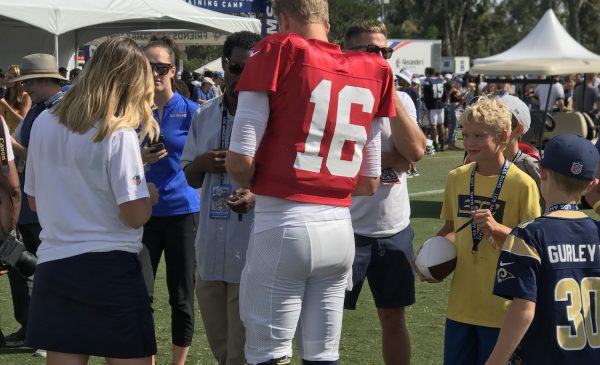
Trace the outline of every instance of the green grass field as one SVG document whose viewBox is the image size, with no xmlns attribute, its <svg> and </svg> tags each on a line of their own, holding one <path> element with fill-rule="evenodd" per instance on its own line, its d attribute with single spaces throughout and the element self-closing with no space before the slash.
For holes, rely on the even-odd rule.
<svg viewBox="0 0 600 365">
<path fill-rule="evenodd" d="M 411 196 L 412 217 L 411 221 L 415 232 L 414 246 L 416 251 L 426 239 L 435 234 L 442 224 L 439 218 L 443 195 L 441 191 L 444 187 L 447 172 L 460 164 L 463 156 L 462 152 L 442 152 L 431 156 L 427 156 L 417 165 L 422 175 L 408 180 L 409 192 L 416 195 Z M 412 345 L 412 363 L 418 365 L 442 364 L 443 330 L 449 284 L 449 279 L 440 284 L 428 284 L 416 282 L 417 303 L 407 310 L 407 319 Z M 341 342 L 341 363 L 356 365 L 372 365 L 383 364 L 380 352 L 380 336 L 379 323 L 369 289 L 364 289 L 356 311 L 346 311 Z M 164 273 L 164 267 L 160 267 L 157 280 L 155 295 L 155 318 L 157 339 L 159 350 L 157 361 L 161 365 L 170 363 L 170 310 L 168 304 Z M 187 363 L 193 365 L 215 364 L 207 344 L 199 314 L 197 311 L 195 335 Z M 0 277 L 0 327 L 6 335 L 19 328 L 13 318 L 12 307 L 7 277 Z M 0 349 L 0 365 L 45 364 L 44 359 L 32 357 L 33 351 L 28 349 Z M 104 364 L 104 359 L 92 358 L 89 364 Z M 299 364 L 298 358 L 292 364 Z"/>
</svg>

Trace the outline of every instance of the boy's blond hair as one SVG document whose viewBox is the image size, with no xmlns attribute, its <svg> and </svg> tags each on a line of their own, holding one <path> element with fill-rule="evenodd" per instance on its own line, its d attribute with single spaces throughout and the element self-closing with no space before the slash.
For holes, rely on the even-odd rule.
<svg viewBox="0 0 600 365">
<path fill-rule="evenodd" d="M 548 174 L 550 179 L 555 182 L 559 189 L 564 192 L 570 195 L 576 195 L 582 196 L 586 189 L 592 181 L 588 181 L 574 178 L 562 174 L 553 170 L 546 168 Z"/>
<path fill-rule="evenodd" d="M 326 25 L 329 23 L 329 17 L 328 0 L 273 0 L 272 3 L 274 15 L 278 16 L 282 13 L 284 13 L 290 17 L 304 24 L 309 24 L 318 23 Z"/>
<path fill-rule="evenodd" d="M 461 116 L 460 120 L 462 124 L 472 123 L 481 124 L 493 131 L 495 136 L 500 137 L 504 131 L 507 137 L 511 134 L 512 114 L 502 101 L 485 97 L 480 97 L 477 101 L 467 108 Z M 501 141 L 505 146 L 507 141 Z"/>
</svg>

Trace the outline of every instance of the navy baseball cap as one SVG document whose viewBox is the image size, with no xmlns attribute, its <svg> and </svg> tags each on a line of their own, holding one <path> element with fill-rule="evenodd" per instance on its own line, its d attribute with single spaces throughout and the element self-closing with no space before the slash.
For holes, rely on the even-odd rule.
<svg viewBox="0 0 600 365">
<path fill-rule="evenodd" d="M 540 161 L 541 166 L 559 173 L 566 176 L 581 180 L 590 181 L 594 180 L 596 177 L 597 166 L 600 161 L 600 155 L 594 145 L 589 141 L 577 135 L 569 134 L 565 134 L 556 136 L 546 143 L 542 159 Z"/>
</svg>

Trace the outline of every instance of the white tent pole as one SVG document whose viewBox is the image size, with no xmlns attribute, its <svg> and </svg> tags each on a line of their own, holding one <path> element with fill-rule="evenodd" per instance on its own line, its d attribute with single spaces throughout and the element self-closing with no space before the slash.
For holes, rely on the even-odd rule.
<svg viewBox="0 0 600 365">
<path fill-rule="evenodd" d="M 59 50 L 58 35 L 56 34 L 54 34 L 54 44 L 55 50 L 54 54 L 55 56 L 57 67 L 58 70 L 59 66 Z"/>
<path fill-rule="evenodd" d="M 78 64 L 79 38 L 79 30 L 76 30 L 75 33 L 75 44 L 74 65 L 73 69 L 74 68 L 78 68 L 79 65 Z"/>
</svg>

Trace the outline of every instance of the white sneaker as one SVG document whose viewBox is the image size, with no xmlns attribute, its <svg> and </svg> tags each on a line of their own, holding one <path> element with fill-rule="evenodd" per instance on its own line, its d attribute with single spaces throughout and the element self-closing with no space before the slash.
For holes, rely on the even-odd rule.
<svg viewBox="0 0 600 365">
<path fill-rule="evenodd" d="M 38 349 L 34 352 L 33 356 L 36 357 L 46 358 L 47 356 L 47 351 L 42 349 Z"/>
</svg>

